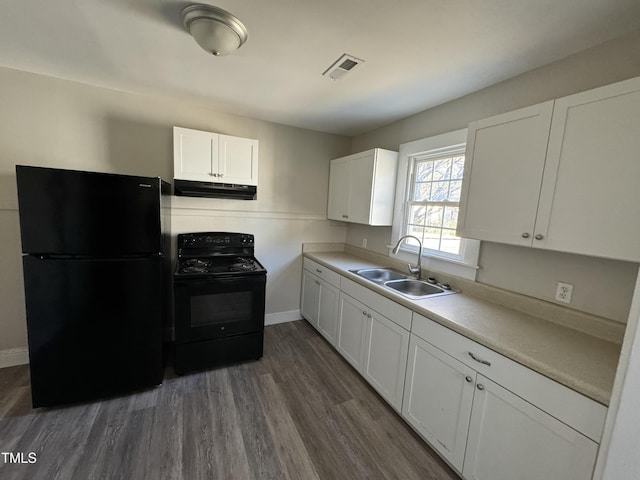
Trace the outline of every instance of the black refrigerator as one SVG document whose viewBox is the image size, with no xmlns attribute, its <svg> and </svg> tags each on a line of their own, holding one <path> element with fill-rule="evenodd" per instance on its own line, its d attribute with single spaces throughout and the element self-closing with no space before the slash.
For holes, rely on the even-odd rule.
<svg viewBox="0 0 640 480">
<path fill-rule="evenodd" d="M 158 178 L 120 175 L 25 166 L 16 166 L 17 185 L 22 249 L 32 397 L 33 407 L 53 406 L 103 398 L 158 385 L 163 377 L 162 346 L 162 327 L 166 325 L 170 299 L 169 211 L 170 185 Z"/>
</svg>

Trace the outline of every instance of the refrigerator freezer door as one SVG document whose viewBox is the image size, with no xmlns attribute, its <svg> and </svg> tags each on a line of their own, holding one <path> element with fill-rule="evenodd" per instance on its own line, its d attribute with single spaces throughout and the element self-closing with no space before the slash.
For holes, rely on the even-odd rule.
<svg viewBox="0 0 640 480">
<path fill-rule="evenodd" d="M 130 176 L 35 167 L 16 166 L 22 246 L 24 253 L 47 255 L 85 255 L 99 257 L 127 255 L 156 254 L 162 252 L 161 217 L 160 207 L 161 183 L 160 178 Z"/>
<path fill-rule="evenodd" d="M 42 259 L 30 256 L 23 257 L 33 407 L 39 407 L 79 402 L 122 393 L 159 384 L 162 379 L 161 327 L 164 290 L 162 280 L 162 257 L 153 257 L 142 259 L 92 260 Z"/>
</svg>

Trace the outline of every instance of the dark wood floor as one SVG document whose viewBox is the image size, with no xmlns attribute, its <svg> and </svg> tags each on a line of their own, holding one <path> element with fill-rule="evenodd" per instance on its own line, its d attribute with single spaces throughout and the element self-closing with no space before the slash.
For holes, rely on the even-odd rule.
<svg viewBox="0 0 640 480">
<path fill-rule="evenodd" d="M 265 335 L 265 354 L 263 360 L 176 378 L 168 372 L 164 383 L 156 389 L 105 401 L 53 409 L 31 409 L 28 367 L 20 366 L 0 370 L 0 452 L 36 452 L 37 463 L 13 464 L 0 462 L 1 480 L 18 479 L 155 479 L 257 479 L 394 479 L 453 480 L 458 478 L 403 422 L 335 351 L 304 320 L 267 327 Z"/>
</svg>

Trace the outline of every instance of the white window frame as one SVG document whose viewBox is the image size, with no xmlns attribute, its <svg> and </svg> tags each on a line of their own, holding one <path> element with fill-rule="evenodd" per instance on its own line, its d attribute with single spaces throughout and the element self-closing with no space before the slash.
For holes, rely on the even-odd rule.
<svg viewBox="0 0 640 480">
<path fill-rule="evenodd" d="M 428 156 L 440 154 L 445 155 L 449 152 L 459 151 L 465 147 L 467 136 L 467 128 L 407 143 L 400 145 L 398 171 L 394 212 L 392 230 L 392 243 L 388 254 L 393 255 L 391 250 L 401 236 L 406 232 L 408 210 L 407 203 L 412 187 L 413 159 Z M 478 267 L 478 261 L 480 244 L 478 240 L 466 239 L 462 238 L 459 255 L 427 249 L 423 249 L 423 266 L 430 270 L 435 270 L 469 279 L 475 280 Z M 396 257 L 415 264 L 417 251 L 417 247 L 404 243 Z"/>
</svg>

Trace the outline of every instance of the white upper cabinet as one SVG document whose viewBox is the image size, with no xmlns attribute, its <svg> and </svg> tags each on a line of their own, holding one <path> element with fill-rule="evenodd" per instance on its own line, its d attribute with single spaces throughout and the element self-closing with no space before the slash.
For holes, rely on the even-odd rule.
<svg viewBox="0 0 640 480">
<path fill-rule="evenodd" d="M 458 230 L 458 235 L 465 237 L 519 245 L 531 245 L 540 193 L 553 108 L 553 100 L 544 103 L 471 123 L 468 132 L 467 149 Z"/>
<path fill-rule="evenodd" d="M 174 127 L 174 179 L 247 185 L 257 185 L 258 167 L 258 140 L 231 136 L 179 127 Z"/>
<path fill-rule="evenodd" d="M 634 79 L 559 99 L 555 104 L 535 233 L 535 238 L 541 237 L 540 246 L 550 249 L 638 262 L 640 258 L 640 122 L 640 78 Z"/>
<path fill-rule="evenodd" d="M 458 228 L 458 235 L 470 238 L 640 262 L 640 189 L 636 187 L 640 174 L 640 162 L 636 161 L 640 146 L 640 78 L 636 78 L 472 123 L 469 129 L 467 160 Z"/>
<path fill-rule="evenodd" d="M 397 166 L 397 152 L 390 151 L 376 148 L 368 151 L 336 159 L 331 162 L 330 175 L 328 209 L 328 219 L 379 226 L 390 226 L 392 222 Z"/>
</svg>

